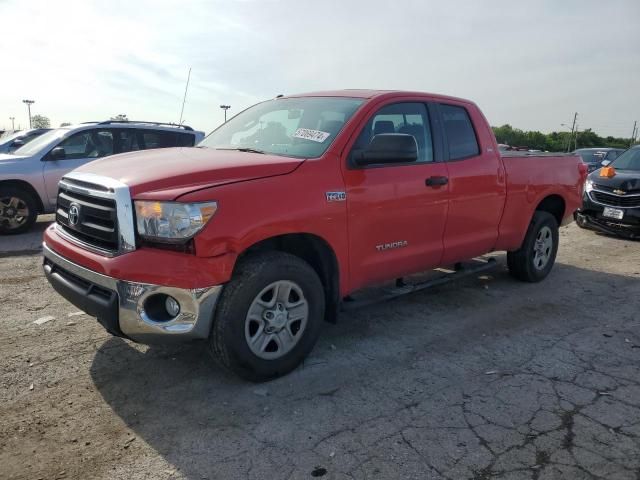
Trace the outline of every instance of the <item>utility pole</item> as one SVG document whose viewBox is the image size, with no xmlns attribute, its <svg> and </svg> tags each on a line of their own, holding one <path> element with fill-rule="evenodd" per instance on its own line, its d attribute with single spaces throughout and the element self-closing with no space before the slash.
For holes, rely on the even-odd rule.
<svg viewBox="0 0 640 480">
<path fill-rule="evenodd" d="M 22 102 L 26 104 L 28 109 L 29 122 L 29 126 L 30 130 L 32 128 L 32 124 L 31 117 L 30 106 L 36 101 L 26 99 Z"/>
<path fill-rule="evenodd" d="M 11 116 L 13 117 L 9 117 L 9 118 L 12 122 L 12 130 L 16 131 L 15 130 L 15 125 L 14 120 L 15 122 L 15 117 Z"/>
<path fill-rule="evenodd" d="M 575 131 L 576 134 L 575 142 L 576 148 L 573 150 L 577 149 L 577 137 L 576 124 L 578 113 L 579 112 L 575 112 L 572 126 L 571 133 L 567 147 L 567 153 L 570 149 L 571 143 Z"/>
<path fill-rule="evenodd" d="M 579 126 L 580 125 L 576 124 L 575 133 L 575 139 L 574 150 L 577 150 L 577 144 L 578 134 Z"/>
<path fill-rule="evenodd" d="M 636 129 L 637 125 L 637 121 L 634 121 L 634 123 L 631 140 L 630 143 L 630 147 L 634 145 L 632 144 L 636 141 L 635 140 L 637 133 Z"/>
<path fill-rule="evenodd" d="M 220 105 L 220 108 L 224 110 L 224 120 L 225 124 L 227 120 L 227 110 L 231 108 L 231 106 L 229 105 Z"/>
</svg>

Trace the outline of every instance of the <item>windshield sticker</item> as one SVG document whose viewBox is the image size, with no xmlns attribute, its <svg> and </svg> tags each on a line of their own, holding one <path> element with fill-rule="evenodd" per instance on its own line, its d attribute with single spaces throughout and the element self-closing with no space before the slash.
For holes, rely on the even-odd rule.
<svg viewBox="0 0 640 480">
<path fill-rule="evenodd" d="M 325 132 L 317 130 L 302 128 L 298 128 L 294 133 L 293 137 L 305 139 L 320 143 L 324 142 L 330 135 L 330 133 Z"/>
</svg>

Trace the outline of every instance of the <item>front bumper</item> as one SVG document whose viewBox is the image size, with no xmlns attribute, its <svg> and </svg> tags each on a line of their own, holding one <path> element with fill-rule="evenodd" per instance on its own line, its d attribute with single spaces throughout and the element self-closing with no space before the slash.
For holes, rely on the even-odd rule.
<svg viewBox="0 0 640 480">
<path fill-rule="evenodd" d="M 77 307 L 97 319 L 113 335 L 125 337 L 141 343 L 149 344 L 207 338 L 210 331 L 216 304 L 222 289 L 221 285 L 192 289 L 188 289 L 120 280 L 83 267 L 58 254 L 45 243 L 43 247 L 43 267 L 47 279 L 57 292 Z M 174 318 L 162 318 L 150 307 L 165 295 L 169 295 L 180 303 L 180 313 Z"/>
<path fill-rule="evenodd" d="M 610 207 L 625 211 L 622 220 L 611 219 L 603 216 L 604 209 L 607 205 L 595 202 L 586 191 L 583 196 L 583 205 L 576 213 L 577 219 L 582 220 L 587 226 L 603 232 L 620 236 L 632 239 L 636 239 L 640 238 L 640 208 L 623 208 L 612 206 Z"/>
</svg>

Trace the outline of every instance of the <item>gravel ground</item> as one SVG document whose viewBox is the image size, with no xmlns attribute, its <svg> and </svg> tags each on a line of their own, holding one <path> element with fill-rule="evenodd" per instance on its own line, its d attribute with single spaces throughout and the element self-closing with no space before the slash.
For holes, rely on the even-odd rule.
<svg viewBox="0 0 640 480">
<path fill-rule="evenodd" d="M 0 257 L 0 316 L 4 328 L 0 343 L 0 478 L 185 479 L 325 479 L 487 479 L 640 479 L 640 244 L 582 231 L 574 225 L 562 229 L 559 260 L 549 279 L 537 285 L 518 283 L 508 276 L 501 253 L 496 271 L 342 315 L 338 325 L 329 325 L 306 364 L 288 376 L 266 384 L 248 384 L 228 374 L 209 361 L 201 345 L 152 349 L 108 336 L 94 319 L 80 314 L 48 286 L 41 272 L 39 255 L 27 252 L 32 248 L 15 236 L 16 251 Z"/>
</svg>

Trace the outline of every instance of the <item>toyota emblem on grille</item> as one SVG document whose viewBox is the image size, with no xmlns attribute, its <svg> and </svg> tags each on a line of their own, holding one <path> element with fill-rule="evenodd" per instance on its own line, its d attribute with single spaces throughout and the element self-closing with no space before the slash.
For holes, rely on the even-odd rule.
<svg viewBox="0 0 640 480">
<path fill-rule="evenodd" d="M 77 203 L 72 203 L 69 208 L 68 215 L 69 224 L 73 226 L 77 225 L 79 220 L 80 214 L 80 207 Z"/>
</svg>

